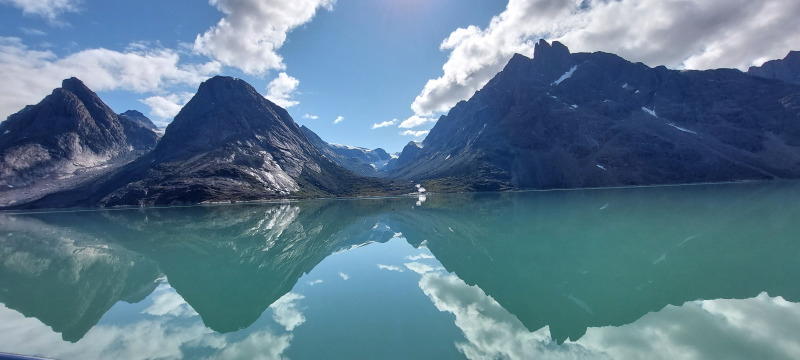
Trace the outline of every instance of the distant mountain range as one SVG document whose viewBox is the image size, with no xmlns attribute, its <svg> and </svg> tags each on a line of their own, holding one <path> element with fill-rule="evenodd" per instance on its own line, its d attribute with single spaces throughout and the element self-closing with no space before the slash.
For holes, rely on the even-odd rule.
<svg viewBox="0 0 800 360">
<path fill-rule="evenodd" d="M 751 76 L 734 69 L 699 71 L 681 71 L 629 62 L 613 54 L 601 53 L 572 53 L 561 43 L 540 41 L 536 46 L 534 59 L 516 54 L 502 71 L 468 101 L 459 102 L 446 116 L 442 116 L 424 141 L 422 149 L 407 147 L 398 160 L 401 165 L 391 169 L 390 176 L 425 181 L 426 189 L 438 191 L 459 191 L 599 187 L 800 178 L 800 87 L 787 82 Z M 782 62 L 766 64 L 765 68 L 783 69 Z"/>
<path fill-rule="evenodd" d="M 327 143 L 308 128 L 298 126 L 284 109 L 267 100 L 243 80 L 218 76 L 206 81 L 159 138 L 158 128 L 137 110 L 116 114 L 76 78 L 69 79 L 37 105 L 29 106 L 0 124 L 0 207 L 31 208 L 158 205 L 316 197 L 369 196 L 414 192 L 417 181 L 432 191 L 480 191 L 621 186 L 800 178 L 800 52 L 791 52 L 785 59 L 770 61 L 745 73 L 737 70 L 680 71 L 634 63 L 608 53 L 571 53 L 562 43 L 541 41 L 536 45 L 533 59 L 518 54 L 482 89 L 440 118 L 424 142 L 410 142 L 397 158 L 382 149 L 367 149 Z"/>
<path fill-rule="evenodd" d="M 20 207 L 49 208 L 68 206 L 135 206 L 279 199 L 283 198 L 351 196 L 396 193 L 412 189 L 411 184 L 406 184 L 404 188 L 395 186 L 392 181 L 359 176 L 341 167 L 321 154 L 311 143 L 285 110 L 264 98 L 251 86 L 242 80 L 229 77 L 217 76 L 202 83 L 194 97 L 187 103 L 169 126 L 153 150 L 102 178 L 70 190 L 53 193 Z"/>
</svg>

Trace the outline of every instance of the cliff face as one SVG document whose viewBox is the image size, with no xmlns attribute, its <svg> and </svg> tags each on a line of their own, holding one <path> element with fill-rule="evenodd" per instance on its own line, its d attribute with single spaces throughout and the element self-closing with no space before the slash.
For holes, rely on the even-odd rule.
<svg viewBox="0 0 800 360">
<path fill-rule="evenodd" d="M 151 130 L 119 117 L 93 92 L 78 79 L 72 78 L 63 81 L 61 88 L 56 89 L 38 104 L 29 106 L 0 123 L 0 206 L 37 198 L 57 190 L 77 186 L 127 162 L 152 149 L 158 140 L 157 134 Z"/>
<path fill-rule="evenodd" d="M 503 70 L 468 101 L 462 101 L 441 118 L 424 141 L 424 147 L 415 154 L 403 154 L 391 175 L 403 178 L 436 180 L 425 187 L 431 190 L 493 190 L 513 188 L 567 188 L 687 183 L 800 177 L 800 86 L 753 77 L 736 70 L 678 71 L 629 62 L 613 54 L 601 53 L 571 53 L 563 44 L 540 41 L 535 48 L 535 58 L 515 55 Z"/>
<path fill-rule="evenodd" d="M 747 73 L 750 75 L 764 78 L 775 79 L 791 83 L 796 85 L 800 85 L 800 51 L 791 51 L 784 59 L 768 61 L 759 67 L 750 67 Z"/>
</svg>

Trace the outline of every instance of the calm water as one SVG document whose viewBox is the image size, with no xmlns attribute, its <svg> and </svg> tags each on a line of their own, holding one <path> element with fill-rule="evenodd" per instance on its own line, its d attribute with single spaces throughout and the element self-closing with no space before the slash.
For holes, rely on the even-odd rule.
<svg viewBox="0 0 800 360">
<path fill-rule="evenodd" d="M 800 357 L 800 182 L 601 190 L 449 195 L 431 195 L 425 198 L 311 201 L 295 203 L 0 215 L 0 351 L 67 359 L 175 359 L 179 358 L 242 359 L 468 358 L 473 359 L 585 358 L 646 359 L 706 358 L 791 359 Z"/>
</svg>

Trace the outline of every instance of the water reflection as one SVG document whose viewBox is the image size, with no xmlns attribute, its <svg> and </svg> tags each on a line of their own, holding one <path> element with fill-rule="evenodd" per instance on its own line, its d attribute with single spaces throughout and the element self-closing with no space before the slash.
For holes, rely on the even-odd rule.
<svg viewBox="0 0 800 360">
<path fill-rule="evenodd" d="M 790 336 L 800 330 L 800 290 L 794 277 L 800 266 L 795 259 L 800 231 L 799 183 L 496 194 L 426 195 L 411 198 L 298 202 L 294 203 L 14 215 L 0 215 L 0 345 L 16 344 L 15 351 L 59 357 L 177 358 L 184 357 L 242 358 L 262 354 L 303 358 L 371 355 L 376 357 L 465 356 L 469 358 L 603 358 L 798 357 L 800 344 Z M 409 342 L 426 343 L 418 349 L 396 350 L 387 356 L 386 348 L 401 349 Z M 38 322 L 53 328 L 44 335 Z"/>
</svg>

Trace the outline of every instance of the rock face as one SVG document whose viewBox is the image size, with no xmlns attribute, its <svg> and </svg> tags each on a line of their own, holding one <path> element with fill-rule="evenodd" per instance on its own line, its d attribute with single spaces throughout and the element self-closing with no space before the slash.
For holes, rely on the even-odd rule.
<svg viewBox="0 0 800 360">
<path fill-rule="evenodd" d="M 774 60 L 768 61 L 759 67 L 750 67 L 747 73 L 750 75 L 765 78 L 782 80 L 793 84 L 800 85 L 800 51 L 791 51 L 783 60 Z"/>
<path fill-rule="evenodd" d="M 388 191 L 389 181 L 362 178 L 328 160 L 314 147 L 285 110 L 264 98 L 251 86 L 242 80 L 229 77 L 217 76 L 202 83 L 196 94 L 174 119 L 154 150 L 122 168 L 107 178 L 83 188 L 46 197 L 27 207 L 130 206 L 261 200 L 294 197 L 371 195 Z"/>
<path fill-rule="evenodd" d="M 392 173 L 394 169 L 400 168 L 411 163 L 421 151 L 423 147 L 422 141 L 410 141 L 402 150 L 399 157 L 391 159 L 387 164 L 384 170 L 389 173 Z"/>
<path fill-rule="evenodd" d="M 541 41 L 536 45 L 534 59 L 516 54 L 501 72 L 469 100 L 460 102 L 445 116 L 441 117 L 426 139 L 422 150 L 404 151 L 390 175 L 408 179 L 437 179 L 424 186 L 430 190 L 482 190 L 571 188 L 709 182 L 788 178 L 800 178 L 800 86 L 749 76 L 737 70 L 677 71 L 627 61 L 613 54 L 601 53 L 571 53 L 563 44 Z"/>
<path fill-rule="evenodd" d="M 341 166 L 361 176 L 374 177 L 384 175 L 383 171 L 387 164 L 392 158 L 385 150 L 381 148 L 371 149 L 328 143 L 323 140 L 315 133 L 303 125 L 301 129 L 312 144 L 323 154 L 329 159 Z"/>
<path fill-rule="evenodd" d="M 139 111 L 133 110 L 128 110 L 128 111 L 118 114 L 119 118 L 124 118 L 141 125 L 145 127 L 153 130 L 158 132 L 159 129 L 152 121 Z"/>
<path fill-rule="evenodd" d="M 0 123 L 0 206 L 37 198 L 47 193 L 75 186 L 123 164 L 152 149 L 158 140 L 158 135 L 148 128 L 116 115 L 99 97 L 75 77 L 63 81 L 61 88 L 56 89 L 38 104 L 29 106 Z"/>
</svg>

